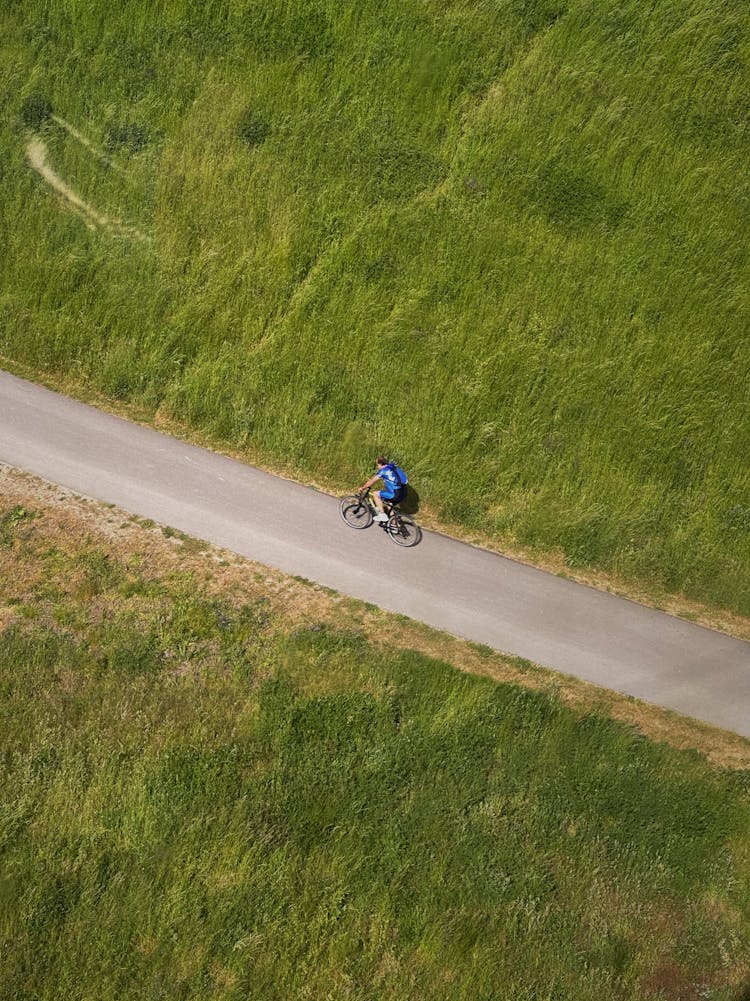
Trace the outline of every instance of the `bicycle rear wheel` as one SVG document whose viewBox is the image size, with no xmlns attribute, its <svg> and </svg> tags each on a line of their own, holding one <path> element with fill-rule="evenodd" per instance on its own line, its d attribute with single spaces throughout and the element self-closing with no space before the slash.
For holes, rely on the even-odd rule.
<svg viewBox="0 0 750 1001">
<path fill-rule="evenodd" d="M 363 499 L 355 495 L 342 498 L 339 506 L 340 514 L 345 523 L 350 527 L 358 530 L 367 528 L 373 523 L 373 516 L 369 506 Z"/>
<path fill-rule="evenodd" d="M 393 513 L 388 521 L 388 533 L 393 542 L 401 546 L 408 547 L 414 546 L 421 540 L 421 529 L 410 517 Z"/>
</svg>

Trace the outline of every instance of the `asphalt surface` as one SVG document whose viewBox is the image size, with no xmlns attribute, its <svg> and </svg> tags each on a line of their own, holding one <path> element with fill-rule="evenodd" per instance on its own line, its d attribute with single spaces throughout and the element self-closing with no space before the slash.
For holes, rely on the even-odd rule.
<svg viewBox="0 0 750 1001">
<path fill-rule="evenodd" d="M 376 524 L 364 531 L 352 531 L 339 519 L 337 499 L 97 410 L 0 371 L 0 461 L 141 516 L 149 518 L 291 574 L 298 575 L 449 632 L 750 737 L 750 644 L 434 533 L 426 532 L 416 548 L 399 549 Z"/>
</svg>

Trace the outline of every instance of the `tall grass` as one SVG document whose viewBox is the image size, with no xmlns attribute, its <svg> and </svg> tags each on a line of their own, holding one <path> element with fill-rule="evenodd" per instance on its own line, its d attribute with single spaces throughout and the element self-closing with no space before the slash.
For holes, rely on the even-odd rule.
<svg viewBox="0 0 750 1001">
<path fill-rule="evenodd" d="M 600 716 L 575 714 L 550 695 L 466 675 L 414 653 L 374 649 L 360 635 L 315 626 L 292 632 L 260 602 L 243 605 L 179 571 L 160 575 L 87 543 L 53 545 L 41 517 L 16 507 L 2 514 L 0 582 L 6 630 L 0 632 L 0 872 L 0 979 L 5 997 L 17 999 L 222 998 L 491 999 L 739 999 L 750 960 L 750 808 L 746 773 L 713 770 L 699 754 L 672 751 Z"/>
<path fill-rule="evenodd" d="M 638 2 L 386 3 L 192 3 L 53 6 L 32 0 L 7 12 L 0 73 L 4 261 L 0 270 L 0 352 L 43 370 L 59 371 L 178 418 L 307 474 L 354 482 L 375 449 L 392 450 L 442 516 L 541 548 L 562 547 L 570 564 L 601 566 L 748 613 L 750 542 L 747 299 L 747 180 L 748 13 L 738 4 L 689 0 L 648 6 Z M 51 119 L 41 126 L 54 165 L 91 203 L 154 236 L 150 247 L 85 229 L 23 164 L 24 111 L 34 94 L 96 143 L 120 170 L 99 161 Z"/>
</svg>

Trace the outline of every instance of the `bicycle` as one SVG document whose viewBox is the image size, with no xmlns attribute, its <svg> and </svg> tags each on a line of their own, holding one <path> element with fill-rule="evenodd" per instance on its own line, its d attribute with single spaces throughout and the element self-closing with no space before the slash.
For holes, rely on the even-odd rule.
<svg viewBox="0 0 750 1001">
<path fill-rule="evenodd" d="M 399 512 L 395 506 L 384 500 L 384 512 L 387 516 L 387 521 L 378 523 L 395 544 L 405 547 L 415 546 L 421 539 L 421 529 L 410 517 Z M 358 530 L 369 528 L 373 523 L 377 510 L 371 498 L 369 490 L 361 494 L 347 496 L 341 499 L 339 509 L 343 521 L 351 528 Z"/>
</svg>

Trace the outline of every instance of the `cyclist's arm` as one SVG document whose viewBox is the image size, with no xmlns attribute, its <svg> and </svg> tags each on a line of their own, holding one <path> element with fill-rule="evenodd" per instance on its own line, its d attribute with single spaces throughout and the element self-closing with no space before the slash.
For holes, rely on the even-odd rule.
<svg viewBox="0 0 750 1001">
<path fill-rule="evenodd" d="M 380 475 L 376 474 L 371 477 L 368 481 L 359 488 L 357 492 L 359 493 L 363 492 L 373 486 L 377 482 L 381 479 Z"/>
</svg>

